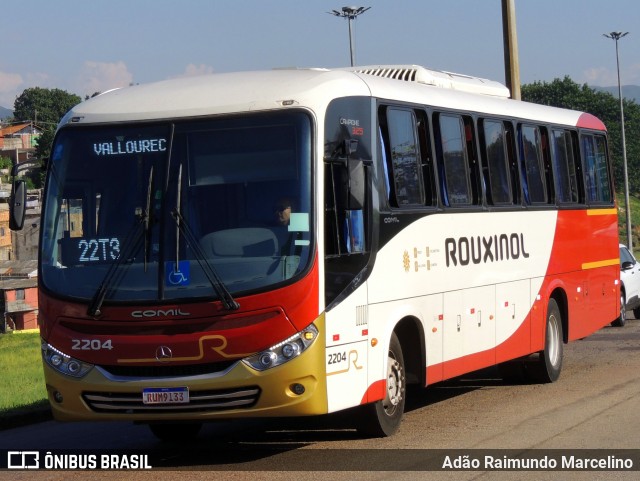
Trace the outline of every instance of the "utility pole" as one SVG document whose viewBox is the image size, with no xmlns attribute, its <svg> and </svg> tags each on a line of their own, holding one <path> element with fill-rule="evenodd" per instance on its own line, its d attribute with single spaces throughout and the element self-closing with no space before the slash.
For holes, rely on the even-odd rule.
<svg viewBox="0 0 640 481">
<path fill-rule="evenodd" d="M 621 86 L 618 45 L 618 40 L 625 36 L 630 32 L 612 32 L 608 34 L 602 34 L 606 37 L 615 40 L 618 88 L 620 105 L 621 133 L 621 139 L 623 159 L 624 188 L 625 192 L 626 218 L 627 242 L 628 247 L 633 253 L 633 243 L 629 195 L 629 187 L 626 148 L 624 114 L 623 99 Z"/>
<path fill-rule="evenodd" d="M 352 31 L 352 20 L 355 20 L 358 16 L 362 14 L 372 7 L 350 7 L 344 6 L 341 11 L 336 10 L 332 10 L 332 12 L 327 12 L 327 13 L 340 17 L 349 19 L 348 20 L 349 38 L 350 52 L 351 66 L 353 67 L 355 64 L 355 58 L 354 39 Z"/>
<path fill-rule="evenodd" d="M 505 76 L 507 88 L 511 91 L 511 98 L 517 100 L 521 100 L 521 92 L 519 68 L 519 61 L 517 37 L 516 27 L 515 0 L 502 0 L 503 39 L 504 49 Z"/>
</svg>

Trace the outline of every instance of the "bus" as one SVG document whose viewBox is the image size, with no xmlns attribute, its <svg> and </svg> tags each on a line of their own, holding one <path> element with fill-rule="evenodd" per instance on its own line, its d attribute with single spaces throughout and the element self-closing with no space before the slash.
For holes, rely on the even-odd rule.
<svg viewBox="0 0 640 481">
<path fill-rule="evenodd" d="M 564 343 L 587 336 L 618 318 L 621 311 L 616 209 L 605 125 L 591 114 L 512 100 L 505 86 L 489 80 L 404 65 L 329 69 L 317 68 L 228 73 L 176 79 L 118 89 L 78 104 L 60 122 L 48 161 L 41 222 L 39 270 L 39 321 L 47 393 L 57 421 L 127 420 L 148 425 L 158 438 L 176 440 L 196 435 L 203 422 L 243 418 L 315 416 L 346 410 L 363 436 L 390 436 L 400 427 L 409 385 L 427 386 L 497 364 L 506 375 L 553 383 L 561 373 Z M 24 183 L 18 178 L 13 187 L 12 226 L 22 226 Z"/>
</svg>

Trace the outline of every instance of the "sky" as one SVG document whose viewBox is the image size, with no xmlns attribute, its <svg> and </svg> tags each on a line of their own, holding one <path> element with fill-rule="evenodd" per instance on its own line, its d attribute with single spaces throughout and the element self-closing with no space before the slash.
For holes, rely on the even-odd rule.
<svg viewBox="0 0 640 481">
<path fill-rule="evenodd" d="M 16 0 L 3 2 L 0 11 L 0 106 L 12 109 L 17 96 L 30 87 L 57 88 L 83 97 L 109 89 L 178 77 L 223 72 L 257 70 L 287 67 L 342 67 L 350 64 L 348 21 L 326 13 L 347 6 L 372 7 L 354 21 L 356 65 L 413 64 L 505 82 L 502 31 L 501 0 L 358 0 L 358 4 L 339 0 Z M 617 86 L 615 42 L 602 35 L 614 31 L 631 32 L 619 42 L 621 84 L 640 84 L 640 0 L 515 0 L 521 84 L 570 76 L 575 82 L 598 86 Z"/>
</svg>

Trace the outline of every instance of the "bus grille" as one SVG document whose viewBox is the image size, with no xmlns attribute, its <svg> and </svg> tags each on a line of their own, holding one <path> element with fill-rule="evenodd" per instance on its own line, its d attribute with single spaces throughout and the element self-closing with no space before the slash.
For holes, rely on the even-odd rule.
<svg viewBox="0 0 640 481">
<path fill-rule="evenodd" d="M 185 377 L 220 373 L 226 371 L 238 361 L 236 360 L 207 364 L 173 365 L 139 366 L 131 366 L 99 365 L 100 369 L 108 373 L 113 376 L 137 378 Z"/>
<path fill-rule="evenodd" d="M 81 397 L 94 412 L 103 413 L 135 414 L 144 413 L 186 413 L 219 411 L 242 408 L 249 408 L 257 403 L 261 390 L 257 387 L 249 387 L 241 389 L 227 390 L 190 391 L 190 402 L 186 404 L 144 405 L 142 399 L 142 393 L 84 392 Z"/>
</svg>

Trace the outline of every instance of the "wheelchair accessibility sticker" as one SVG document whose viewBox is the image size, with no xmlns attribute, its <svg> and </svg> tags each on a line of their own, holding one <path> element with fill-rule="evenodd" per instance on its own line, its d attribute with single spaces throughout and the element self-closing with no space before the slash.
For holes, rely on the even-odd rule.
<svg viewBox="0 0 640 481">
<path fill-rule="evenodd" d="M 185 286 L 190 284 L 190 261 L 180 261 L 176 264 L 173 260 L 165 263 L 165 286 Z"/>
</svg>

